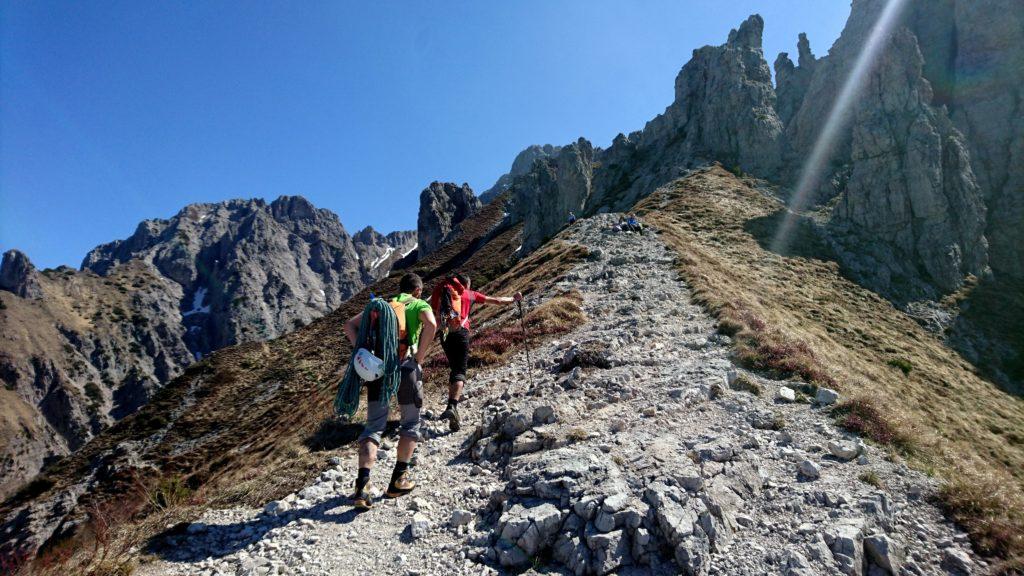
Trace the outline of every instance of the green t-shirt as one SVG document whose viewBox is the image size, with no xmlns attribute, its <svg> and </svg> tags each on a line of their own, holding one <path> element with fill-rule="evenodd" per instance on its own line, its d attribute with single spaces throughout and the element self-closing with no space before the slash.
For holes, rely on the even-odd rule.
<svg viewBox="0 0 1024 576">
<path fill-rule="evenodd" d="M 406 324 L 406 329 L 410 347 L 414 349 L 417 347 L 422 327 L 422 322 L 420 316 L 421 312 L 431 309 L 430 304 L 423 300 L 415 298 L 409 294 L 402 293 L 394 299 L 405 304 Z"/>
</svg>

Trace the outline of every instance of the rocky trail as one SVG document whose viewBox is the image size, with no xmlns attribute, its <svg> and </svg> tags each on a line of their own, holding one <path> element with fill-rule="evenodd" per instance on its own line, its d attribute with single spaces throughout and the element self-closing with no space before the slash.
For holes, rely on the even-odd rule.
<svg viewBox="0 0 1024 576">
<path fill-rule="evenodd" d="M 768 380 L 735 367 L 729 359 L 729 339 L 716 333 L 714 320 L 695 303 L 673 268 L 674 257 L 652 232 L 641 235 L 610 232 L 611 214 L 578 221 L 567 240 L 589 247 L 592 254 L 552 289 L 580 291 L 589 322 L 568 335 L 533 349 L 535 387 L 531 390 L 522 353 L 507 365 L 477 372 L 468 386 L 461 431 L 449 434 L 446 422 L 428 419 L 413 476 L 419 485 L 413 494 L 396 500 L 378 499 L 372 510 L 357 514 L 347 499 L 355 473 L 355 453 L 335 458 L 315 483 L 262 509 L 210 510 L 182 534 L 164 537 L 155 560 L 140 567 L 141 574 L 484 574 L 502 572 L 601 574 L 963 574 L 984 572 L 985 564 L 971 553 L 965 536 L 929 502 L 936 483 L 836 428 L 826 408 L 837 399 L 827 389 L 805 402 L 796 384 Z M 371 483 L 380 495 L 394 463 L 394 442 L 387 441 Z M 444 398 L 432 397 L 427 405 L 438 407 Z"/>
</svg>

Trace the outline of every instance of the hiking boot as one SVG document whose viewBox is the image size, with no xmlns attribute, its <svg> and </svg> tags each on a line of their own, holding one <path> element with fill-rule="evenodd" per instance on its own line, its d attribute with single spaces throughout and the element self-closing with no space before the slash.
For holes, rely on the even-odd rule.
<svg viewBox="0 0 1024 576">
<path fill-rule="evenodd" d="M 368 491 L 364 489 L 352 495 L 351 498 L 354 508 L 362 510 L 369 510 L 373 504 L 371 497 Z"/>
<path fill-rule="evenodd" d="M 399 477 L 391 482 L 388 487 L 385 496 L 389 498 L 396 498 L 409 493 L 416 487 L 416 483 L 408 478 L 408 471 L 402 473 Z"/>
<path fill-rule="evenodd" d="M 444 412 L 440 415 L 441 419 L 449 419 L 449 428 L 451 432 L 457 432 L 461 427 L 461 420 L 458 411 L 457 405 L 449 405 Z"/>
</svg>

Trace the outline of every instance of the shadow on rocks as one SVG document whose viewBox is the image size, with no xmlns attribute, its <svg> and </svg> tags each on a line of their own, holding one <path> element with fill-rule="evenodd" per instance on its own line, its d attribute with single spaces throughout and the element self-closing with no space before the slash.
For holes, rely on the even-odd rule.
<svg viewBox="0 0 1024 576">
<path fill-rule="evenodd" d="M 802 216 L 793 216 L 794 220 L 787 237 L 781 242 L 776 242 L 776 236 L 786 219 L 787 210 L 779 210 L 769 215 L 749 220 L 743 226 L 744 230 L 753 236 L 760 246 L 764 249 L 782 256 L 835 261 L 837 256 L 810 220 Z"/>
<path fill-rule="evenodd" d="M 358 438 L 363 429 L 363 423 L 345 422 L 333 418 L 329 418 L 322 421 L 317 430 L 304 441 L 305 447 L 314 452 L 329 451 L 334 450 L 355 442 Z M 393 420 L 388 422 L 385 435 L 389 437 L 395 435 L 398 429 L 398 420 Z"/>
<path fill-rule="evenodd" d="M 275 516 L 262 513 L 250 520 L 228 524 L 206 524 L 199 522 L 188 524 L 179 524 L 150 539 L 145 550 L 167 561 L 178 562 L 199 562 L 208 558 L 221 558 L 240 551 L 261 540 L 272 530 L 306 519 L 324 523 L 350 524 L 362 512 L 351 507 L 335 513 L 334 509 L 350 504 L 347 496 L 337 496 L 307 508 L 295 509 L 286 514 Z"/>
</svg>

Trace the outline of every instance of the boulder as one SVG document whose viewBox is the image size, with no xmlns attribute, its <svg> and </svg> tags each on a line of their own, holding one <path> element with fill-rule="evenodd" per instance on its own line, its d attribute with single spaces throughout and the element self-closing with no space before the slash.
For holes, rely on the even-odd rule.
<svg viewBox="0 0 1024 576">
<path fill-rule="evenodd" d="M 520 566 L 554 544 L 555 538 L 562 521 L 562 512 L 550 502 L 538 503 L 516 504 L 500 517 L 497 530 L 498 538 L 496 550 L 503 566 Z"/>
<path fill-rule="evenodd" d="M 966 552 L 959 548 L 953 547 L 949 547 L 943 551 L 942 556 L 941 567 L 954 576 L 966 576 L 974 573 L 974 564 L 970 557 Z"/>
<path fill-rule="evenodd" d="M 852 442 L 838 441 L 830 440 L 827 445 L 829 452 L 835 457 L 845 461 L 850 461 L 857 457 L 861 452 L 863 448 L 863 444 Z"/>
<path fill-rule="evenodd" d="M 904 558 L 902 550 L 896 542 L 884 534 L 876 534 L 864 538 L 864 549 L 867 557 L 870 562 L 881 569 L 887 574 L 894 576 L 901 574 L 901 570 Z"/>
<path fill-rule="evenodd" d="M 811 460 L 805 459 L 800 462 L 798 466 L 799 473 L 802 478 L 809 480 L 817 480 L 820 476 L 820 469 L 818 465 Z"/>
<path fill-rule="evenodd" d="M 822 387 L 818 387 L 815 397 L 816 403 L 820 405 L 831 405 L 837 403 L 840 396 L 838 392 L 832 389 Z"/>
<path fill-rule="evenodd" d="M 411 522 L 408 527 L 412 538 L 416 539 L 421 538 L 429 532 L 431 525 L 428 517 L 424 513 L 418 512 L 413 515 Z"/>
<path fill-rule="evenodd" d="M 796 398 L 796 394 L 794 390 L 785 386 L 783 386 L 778 389 L 776 396 L 776 401 L 784 402 L 788 403 L 795 402 Z"/>
</svg>

